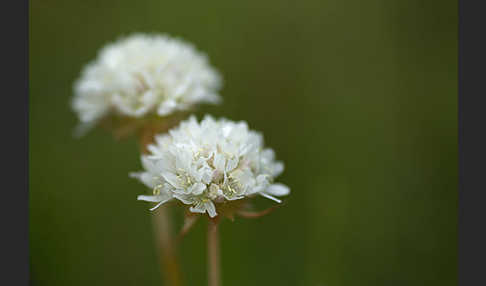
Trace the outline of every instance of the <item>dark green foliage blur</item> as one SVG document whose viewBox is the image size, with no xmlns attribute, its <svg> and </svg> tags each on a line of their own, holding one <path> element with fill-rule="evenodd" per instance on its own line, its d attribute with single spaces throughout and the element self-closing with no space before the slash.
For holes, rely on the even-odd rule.
<svg viewBox="0 0 486 286">
<path fill-rule="evenodd" d="M 456 1 L 387 0 L 241 1 L 87 1 L 31 0 L 30 7 L 30 264 L 33 285 L 162 285 L 155 249 L 148 203 L 136 201 L 136 196 L 147 191 L 143 185 L 128 177 L 128 173 L 141 169 L 136 138 L 117 142 L 105 130 L 97 129 L 77 141 L 71 136 L 77 120 L 69 105 L 74 81 L 82 68 L 104 44 L 133 32 L 165 32 L 186 39 L 208 54 L 212 63 L 222 72 L 225 81 L 222 106 L 203 106 L 197 113 L 199 118 L 206 113 L 249 122 L 250 127 L 264 133 L 266 144 L 274 149 L 287 168 L 279 180 L 290 186 L 292 191 L 285 204 L 270 215 L 256 220 L 225 221 L 221 227 L 223 282 L 225 286 L 270 285 L 348 286 L 363 285 L 456 285 L 457 199 L 457 5 Z M 206 223 L 200 222 L 180 245 L 186 285 L 206 285 Z M 263 199 L 256 199 L 262 209 L 273 204 Z"/>
</svg>

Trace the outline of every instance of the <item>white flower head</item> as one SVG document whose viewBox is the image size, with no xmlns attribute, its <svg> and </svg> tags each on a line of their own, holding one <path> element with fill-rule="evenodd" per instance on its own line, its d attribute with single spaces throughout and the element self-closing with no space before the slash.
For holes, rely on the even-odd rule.
<svg viewBox="0 0 486 286">
<path fill-rule="evenodd" d="M 257 194 L 280 203 L 277 197 L 286 195 L 290 193 L 289 187 L 279 183 L 274 183 L 274 179 L 283 171 L 284 167 L 283 163 L 275 160 L 274 150 L 264 147 L 262 134 L 248 129 L 246 121 L 236 122 L 225 119 L 214 120 L 211 116 L 206 115 L 203 120 L 199 123 L 194 116 L 180 123 L 178 127 L 171 129 L 169 133 L 156 136 L 154 144 L 148 146 L 149 154 L 141 156 L 141 160 L 145 171 L 131 174 L 153 190 L 153 195 L 148 196 L 144 195 L 138 196 L 138 200 L 158 203 L 153 209 L 170 200 L 175 199 L 190 206 L 190 211 L 196 213 L 207 213 L 211 217 L 216 217 L 218 203 L 246 198 Z"/>
<path fill-rule="evenodd" d="M 180 110 L 186 110 L 199 103 L 216 103 L 220 101 L 219 91 L 222 85 L 221 75 L 210 65 L 206 55 L 200 52 L 191 44 L 182 40 L 165 35 L 136 34 L 121 39 L 104 47 L 99 53 L 97 58 L 86 66 L 82 72 L 81 77 L 75 82 L 72 104 L 73 109 L 77 113 L 82 124 L 91 125 L 111 112 L 125 116 L 138 118 L 151 114 L 165 116 Z"/>
</svg>

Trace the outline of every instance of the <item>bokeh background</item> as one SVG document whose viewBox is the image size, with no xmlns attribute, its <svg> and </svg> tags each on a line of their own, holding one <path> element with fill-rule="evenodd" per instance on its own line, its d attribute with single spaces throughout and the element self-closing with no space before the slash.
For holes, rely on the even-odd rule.
<svg viewBox="0 0 486 286">
<path fill-rule="evenodd" d="M 136 138 L 118 142 L 102 130 L 95 130 L 78 141 L 71 136 L 77 120 L 69 105 L 74 81 L 82 68 L 104 44 L 133 32 L 164 32 L 187 39 L 209 55 L 211 61 L 224 75 L 223 106 L 202 106 L 197 113 L 200 117 L 206 113 L 249 122 L 250 127 L 264 132 L 266 142 L 287 165 L 281 180 L 293 189 L 284 207 L 261 219 L 228 221 L 222 223 L 223 285 L 299 285 L 322 286 L 363 285 L 456 285 L 457 231 L 457 5 L 456 1 L 387 0 L 241 1 L 93 1 L 31 0 L 30 5 L 30 262 L 32 285 L 162 285 L 155 248 L 148 204 L 134 200 L 146 188 L 126 174 L 141 169 Z M 183 241 L 180 249 L 186 285 L 206 285 L 206 225 L 201 221 Z"/>
</svg>

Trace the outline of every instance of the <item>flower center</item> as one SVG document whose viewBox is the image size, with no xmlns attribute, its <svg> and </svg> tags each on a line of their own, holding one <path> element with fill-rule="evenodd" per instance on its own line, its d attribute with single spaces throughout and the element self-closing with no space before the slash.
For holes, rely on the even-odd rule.
<svg viewBox="0 0 486 286">
<path fill-rule="evenodd" d="M 226 180 L 228 181 L 222 185 L 221 189 L 226 196 L 231 197 L 235 196 L 236 195 L 241 192 L 242 188 L 243 188 L 240 182 L 236 179 L 232 177 L 230 177 Z"/>
<path fill-rule="evenodd" d="M 195 182 L 192 178 L 188 173 L 181 169 L 179 169 L 178 172 L 177 177 L 179 181 L 179 184 L 186 188 L 187 188 L 194 184 Z"/>
</svg>

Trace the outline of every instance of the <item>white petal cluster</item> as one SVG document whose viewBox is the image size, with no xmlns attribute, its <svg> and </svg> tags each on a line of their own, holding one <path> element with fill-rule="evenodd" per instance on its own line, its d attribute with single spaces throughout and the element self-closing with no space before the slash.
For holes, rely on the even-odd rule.
<svg viewBox="0 0 486 286">
<path fill-rule="evenodd" d="M 168 115 L 177 110 L 186 110 L 197 103 L 217 103 L 221 100 L 218 94 L 222 84 L 221 76 L 209 63 L 206 55 L 196 50 L 194 46 L 184 41 L 164 35 L 156 35 L 136 34 L 107 45 L 99 53 L 97 59 L 87 65 L 84 69 L 74 88 L 75 95 L 72 102 L 73 108 L 78 115 L 82 123 L 87 124 L 92 123 L 111 112 L 131 117 L 140 117 L 150 114 L 156 114 L 160 116 Z"/>
<path fill-rule="evenodd" d="M 258 194 L 275 201 L 280 202 L 275 196 L 283 196 L 289 194 L 290 190 L 286 185 L 272 182 L 284 169 L 283 163 L 275 160 L 275 155 L 272 149 L 263 147 L 263 138 L 260 133 L 250 130 L 245 121 L 235 122 L 225 119 L 216 120 L 208 115 L 199 123 L 193 115 L 187 120 L 181 122 L 179 126 L 171 130 L 166 134 L 158 135 L 154 144 L 148 146 L 150 153 L 142 156 L 142 164 L 145 171 L 131 174 L 153 190 L 153 195 L 140 195 L 137 199 L 158 203 L 153 209 L 172 199 L 176 199 L 187 205 L 191 205 L 190 211 L 197 213 L 207 213 L 211 218 L 217 215 L 215 203 L 240 199 Z"/>
</svg>

